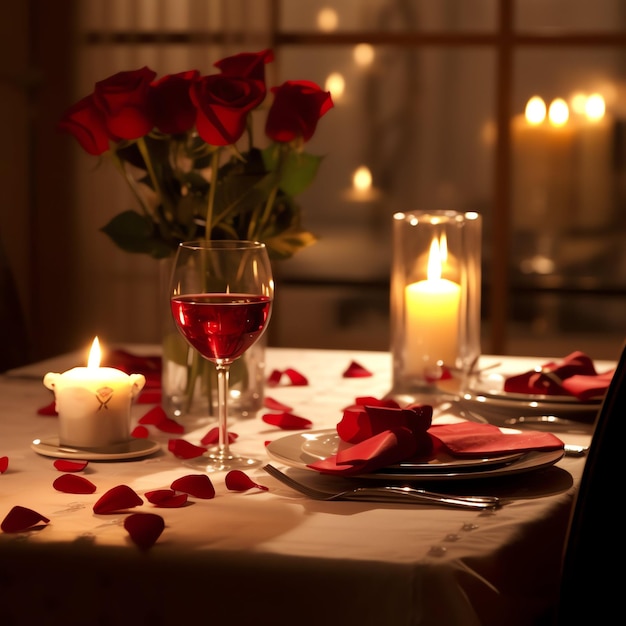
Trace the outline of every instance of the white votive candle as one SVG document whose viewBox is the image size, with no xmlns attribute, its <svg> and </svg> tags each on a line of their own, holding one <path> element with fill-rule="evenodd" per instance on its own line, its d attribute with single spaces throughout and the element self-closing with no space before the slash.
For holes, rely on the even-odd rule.
<svg viewBox="0 0 626 626">
<path fill-rule="evenodd" d="M 459 347 L 459 320 L 461 293 L 460 285 L 450 280 L 441 278 L 441 260 L 437 243 L 435 240 L 430 251 L 428 265 L 428 278 L 407 285 L 405 289 L 405 312 L 406 318 L 405 336 L 406 340 L 405 369 L 411 375 L 422 377 L 440 362 L 448 366 L 455 366 Z"/>
<path fill-rule="evenodd" d="M 97 336 L 92 346 L 88 366 L 74 368 L 62 373 L 47 372 L 43 380 L 44 385 L 54 392 L 56 410 L 59 416 L 59 444 L 81 448 L 91 448 L 104 447 L 130 440 L 131 403 L 145 385 L 145 377 L 141 374 L 128 374 L 117 369 L 109 367 L 99 367 L 100 353 Z"/>
</svg>

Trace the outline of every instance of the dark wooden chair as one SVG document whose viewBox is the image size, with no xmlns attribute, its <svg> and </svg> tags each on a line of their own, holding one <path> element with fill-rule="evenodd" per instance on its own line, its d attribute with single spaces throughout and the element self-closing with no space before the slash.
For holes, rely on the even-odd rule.
<svg viewBox="0 0 626 626">
<path fill-rule="evenodd" d="M 559 626 L 614 624 L 620 621 L 626 599 L 624 595 L 625 564 L 626 518 L 623 512 L 626 501 L 626 453 L 624 447 L 626 443 L 626 346 L 625 342 L 614 375 L 599 412 L 579 489 L 576 495 L 565 545 L 560 592 L 555 623 Z"/>
</svg>

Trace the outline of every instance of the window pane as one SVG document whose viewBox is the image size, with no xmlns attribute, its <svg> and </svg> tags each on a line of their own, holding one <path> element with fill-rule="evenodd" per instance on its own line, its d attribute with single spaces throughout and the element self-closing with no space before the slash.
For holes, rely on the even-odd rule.
<svg viewBox="0 0 626 626">
<path fill-rule="evenodd" d="M 516 27 L 522 31 L 565 32 L 569 30 L 582 31 L 623 31 L 626 26 L 626 4 L 621 0 L 599 0 L 574 2 L 570 0 L 516 0 Z"/>
<path fill-rule="evenodd" d="M 334 0 L 331 4 L 326 0 L 309 0 L 303 1 L 283 0 L 280 5 L 281 14 L 280 31 L 328 32 L 385 31 L 414 32 L 421 31 L 459 31 L 490 30 L 494 29 L 497 0 L 402 0 Z"/>
</svg>

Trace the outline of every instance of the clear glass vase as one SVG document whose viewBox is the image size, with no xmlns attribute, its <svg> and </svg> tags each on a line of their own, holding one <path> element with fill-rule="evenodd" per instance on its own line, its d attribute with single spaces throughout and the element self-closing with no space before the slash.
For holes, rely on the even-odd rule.
<svg viewBox="0 0 626 626">
<path fill-rule="evenodd" d="M 217 416 L 217 375 L 214 364 L 208 361 L 188 345 L 176 328 L 172 319 L 169 302 L 169 282 L 173 259 L 169 258 L 161 261 L 160 272 L 160 283 L 162 310 L 162 407 L 170 417 L 189 426 L 196 422 L 206 422 L 208 416 Z M 236 360 L 231 367 L 229 381 L 229 413 L 234 417 L 252 417 L 263 407 L 265 380 L 265 361 L 267 338 L 265 333 L 256 343 L 247 350 L 241 358 Z"/>
</svg>

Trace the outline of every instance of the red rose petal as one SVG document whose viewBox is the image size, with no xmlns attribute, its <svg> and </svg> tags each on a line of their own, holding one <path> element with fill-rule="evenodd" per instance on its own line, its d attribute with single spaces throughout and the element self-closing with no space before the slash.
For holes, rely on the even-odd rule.
<svg viewBox="0 0 626 626">
<path fill-rule="evenodd" d="M 246 491 L 252 488 L 257 488 L 264 491 L 268 491 L 268 487 L 256 483 L 249 478 L 249 476 L 240 470 L 230 470 L 225 477 L 225 483 L 228 489 L 234 491 Z"/>
<path fill-rule="evenodd" d="M 159 390 L 148 389 L 141 392 L 137 399 L 137 404 L 159 404 L 162 399 L 162 392 Z"/>
<path fill-rule="evenodd" d="M 17 505 L 16 504 L 9 512 L 0 525 L 0 529 L 5 532 L 9 533 L 26 531 L 41 522 L 48 523 L 50 520 L 44 516 L 30 509 Z"/>
<path fill-rule="evenodd" d="M 205 453 L 207 449 L 190 443 L 182 439 L 170 439 L 168 442 L 168 450 L 174 454 L 177 458 L 184 459 L 188 459 L 201 456 Z"/>
<path fill-rule="evenodd" d="M 274 387 L 278 385 L 282 376 L 282 372 L 279 370 L 274 369 L 268 377 L 267 384 L 270 387 Z"/>
<path fill-rule="evenodd" d="M 56 459 L 53 464 L 56 469 L 62 472 L 78 472 L 83 470 L 88 466 L 88 461 L 84 460 L 78 460 Z"/>
<path fill-rule="evenodd" d="M 292 368 L 288 368 L 283 371 L 277 370 L 273 370 L 268 379 L 267 383 L 269 387 L 275 387 L 279 384 L 283 374 L 288 377 L 292 386 L 304 386 L 308 385 L 308 381 L 306 377 L 294 369 Z"/>
<path fill-rule="evenodd" d="M 186 493 L 194 497 L 204 499 L 212 499 L 215 495 L 215 489 L 208 475 L 204 474 L 199 474 L 195 475 L 187 475 L 177 479 L 172 482 L 171 487 L 173 490 Z"/>
<path fill-rule="evenodd" d="M 58 416 L 56 409 L 56 401 L 50 402 L 50 404 L 40 408 L 37 410 L 37 414 L 47 416 Z"/>
<path fill-rule="evenodd" d="M 293 408 L 272 398 L 266 396 L 264 399 L 264 407 L 271 410 L 280 411 L 291 411 Z"/>
<path fill-rule="evenodd" d="M 201 440 L 202 445 L 207 445 L 214 444 L 219 442 L 219 428 L 214 427 L 205 434 Z M 228 431 L 228 443 L 232 443 L 238 438 L 238 434 Z"/>
<path fill-rule="evenodd" d="M 93 511 L 97 514 L 101 514 L 114 513 L 131 508 L 142 505 L 144 501 L 129 486 L 122 484 L 107 491 L 93 506 Z"/>
<path fill-rule="evenodd" d="M 149 432 L 148 430 L 145 426 L 139 425 L 135 427 L 131 433 L 132 438 L 141 438 L 143 439 L 149 437 Z"/>
<path fill-rule="evenodd" d="M 0 474 L 5 473 L 8 468 L 9 460 L 7 456 L 3 456 L 1 457 L 0 458 Z"/>
<path fill-rule="evenodd" d="M 132 541 L 140 548 L 146 550 L 153 546 L 164 530 L 165 524 L 163 518 L 159 515 L 152 513 L 134 513 L 125 518 L 124 523 L 124 527 L 129 534 Z"/>
<path fill-rule="evenodd" d="M 183 506 L 187 503 L 188 495 L 184 493 L 178 494 L 173 489 L 160 489 L 147 492 L 144 494 L 147 500 L 156 506 L 164 508 L 178 508 Z"/>
<path fill-rule="evenodd" d="M 294 369 L 290 368 L 287 368 L 284 373 L 288 376 L 293 386 L 304 386 L 308 385 L 308 379 L 303 375 Z"/>
<path fill-rule="evenodd" d="M 307 429 L 312 426 L 312 422 L 305 418 L 286 412 L 273 414 L 266 414 L 262 416 L 262 420 L 266 423 L 280 428 L 286 430 L 292 430 Z"/>
<path fill-rule="evenodd" d="M 184 426 L 169 418 L 161 406 L 156 406 L 139 419 L 138 423 L 143 425 L 148 424 L 156 426 L 160 431 L 176 434 L 182 434 L 184 431 Z"/>
<path fill-rule="evenodd" d="M 353 360 L 343 374 L 343 377 L 348 378 L 359 377 L 369 377 L 373 374 L 361 365 L 354 361 Z"/>
<path fill-rule="evenodd" d="M 73 474 L 63 474 L 54 480 L 53 487 L 58 491 L 66 493 L 79 494 L 90 494 L 96 492 L 96 486 L 90 481 L 84 477 Z"/>
</svg>

